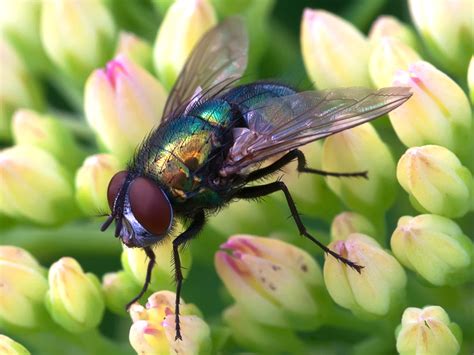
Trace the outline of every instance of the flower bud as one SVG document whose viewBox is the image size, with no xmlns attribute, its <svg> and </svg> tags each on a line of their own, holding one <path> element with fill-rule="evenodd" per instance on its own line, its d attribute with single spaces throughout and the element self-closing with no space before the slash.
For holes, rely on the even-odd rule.
<svg viewBox="0 0 474 355">
<path fill-rule="evenodd" d="M 414 23 L 428 48 L 435 59 L 451 72 L 460 75 L 464 75 L 471 56 L 474 50 L 474 22 L 472 19 L 472 0 L 466 0 L 438 1 L 425 0 L 409 0 L 410 13 Z"/>
<path fill-rule="evenodd" d="M 24 218 L 42 224 L 56 224 L 66 220 L 76 213 L 73 203 L 73 188 L 64 170 L 50 154 L 36 147 L 19 145 L 0 151 L 0 197 L 0 211 L 15 218 Z"/>
<path fill-rule="evenodd" d="M 422 309 L 418 308 L 410 307 L 404 311 L 401 324 L 397 330 L 396 341 L 396 346 L 398 353 L 402 355 L 417 354 L 444 355 L 454 355 L 459 353 L 462 335 L 461 330 L 458 325 L 450 321 L 448 314 L 440 306 L 427 306 Z"/>
<path fill-rule="evenodd" d="M 416 36 L 412 29 L 407 25 L 401 22 L 396 18 L 392 16 L 382 15 L 377 18 L 373 23 L 371 28 L 369 32 L 369 40 L 373 46 L 377 45 L 382 39 L 387 37 L 395 39 L 416 50 L 418 47 Z"/>
<path fill-rule="evenodd" d="M 471 58 L 468 70 L 468 78 L 467 78 L 470 95 L 471 104 L 473 104 L 474 106 L 474 56 Z"/>
<path fill-rule="evenodd" d="M 84 213 L 91 216 L 96 215 L 100 212 L 104 213 L 110 210 L 107 200 L 107 191 L 110 180 L 115 173 L 119 171 L 121 167 L 117 159 L 112 154 L 96 154 L 87 158 L 76 174 L 75 184 L 76 190 L 76 199 L 79 206 Z"/>
<path fill-rule="evenodd" d="M 174 268 L 172 261 L 172 239 L 167 239 L 160 244 L 154 251 L 156 258 L 156 263 L 153 269 L 151 280 L 150 289 L 154 291 L 171 288 L 175 286 Z M 148 263 L 149 259 L 143 249 L 137 248 L 129 248 L 125 246 L 121 257 L 122 265 L 124 269 L 134 280 L 138 285 L 142 286 L 145 280 Z M 180 249 L 180 256 L 183 275 L 185 278 L 191 267 L 192 260 L 189 248 Z"/>
<path fill-rule="evenodd" d="M 123 271 L 118 271 L 120 272 L 108 273 L 103 276 L 102 284 L 102 288 L 105 298 L 105 302 L 108 309 L 117 314 L 122 315 L 126 314 L 125 306 L 138 294 L 141 288 L 129 274 Z"/>
<path fill-rule="evenodd" d="M 0 353 L 4 355 L 30 355 L 30 352 L 22 345 L 16 342 L 10 338 L 2 334 L 0 334 Z"/>
<path fill-rule="evenodd" d="M 177 0 L 168 9 L 159 30 L 155 41 L 154 50 L 154 65 L 160 79 L 167 89 L 171 88 L 180 72 L 187 58 L 194 47 L 203 35 L 207 31 L 216 24 L 217 20 L 214 10 L 208 0 Z"/>
<path fill-rule="evenodd" d="M 333 220 L 331 226 L 331 241 L 346 240 L 349 235 L 353 233 L 359 233 L 375 237 L 377 234 L 376 230 L 372 223 L 364 216 L 360 214 L 353 212 L 343 212 L 336 216 Z"/>
<path fill-rule="evenodd" d="M 175 294 L 168 291 L 161 291 L 155 293 L 149 297 L 145 308 L 137 303 L 131 306 L 130 313 L 133 323 L 130 330 L 129 339 L 132 346 L 137 353 L 144 354 L 205 354 L 209 353 L 211 347 L 210 332 L 209 326 L 197 315 L 194 306 L 186 304 L 180 299 L 180 323 L 182 340 L 175 340 Z"/>
<path fill-rule="evenodd" d="M 235 235 L 220 247 L 231 252 L 231 254 L 221 251 L 215 254 L 215 265 L 218 273 L 239 307 L 245 312 L 248 317 L 263 324 L 296 329 L 314 329 L 318 324 L 321 310 L 314 296 L 315 289 L 322 286 L 322 277 L 320 269 L 315 260 L 306 252 L 287 243 L 275 239 L 261 238 L 244 235 Z"/>
<path fill-rule="evenodd" d="M 318 89 L 322 89 L 346 86 L 370 86 L 370 80 L 367 65 L 370 52 L 369 41 L 353 25 L 343 19 L 323 10 L 314 10 L 307 8 L 304 12 L 301 27 L 301 44 L 304 61 L 307 73 Z"/>
<path fill-rule="evenodd" d="M 78 167 L 84 155 L 74 140 L 73 136 L 69 130 L 58 119 L 48 116 L 42 116 L 34 111 L 23 109 L 19 109 L 13 117 L 12 127 L 14 139 L 17 144 L 27 146 L 29 145 L 38 147 L 48 152 L 52 155 L 64 166 L 72 170 Z"/>
<path fill-rule="evenodd" d="M 112 53 L 115 33 L 113 21 L 107 9 L 100 0 L 83 0 L 79 1 L 69 0 L 58 0 L 56 1 L 43 1 L 41 17 L 41 36 L 44 47 L 51 60 L 70 76 L 79 82 L 83 82 L 94 68 L 103 65 Z"/>
<path fill-rule="evenodd" d="M 132 62 L 123 55 L 119 56 L 108 63 L 105 69 L 95 70 L 87 81 L 85 89 L 85 111 L 88 122 L 106 148 L 117 156 L 123 162 L 128 160 L 132 155 L 137 147 L 154 126 L 159 124 L 167 95 L 160 83 L 150 74 L 142 68 Z"/>
<path fill-rule="evenodd" d="M 428 212 L 452 218 L 463 216 L 471 207 L 471 200 L 473 191 L 473 179 L 469 170 L 463 166 L 457 157 L 450 151 L 444 147 L 433 145 L 409 148 L 398 162 L 397 171 L 397 178 L 400 184 L 403 188 L 410 196 L 410 200 L 413 206 L 420 212 Z"/>
<path fill-rule="evenodd" d="M 356 211 L 366 213 L 373 213 L 382 211 L 388 208 L 393 201 L 396 187 L 394 178 L 395 172 L 395 165 L 391 154 L 386 144 L 382 141 L 373 127 L 368 123 L 329 137 L 324 141 L 322 165 L 323 170 L 337 172 L 355 172 L 368 171 L 368 179 L 358 178 L 345 178 L 327 177 L 327 183 L 331 190 L 342 199 L 345 204 Z"/>
<path fill-rule="evenodd" d="M 335 302 L 341 306 L 349 309 L 357 315 L 364 315 L 381 316 L 385 315 L 399 303 L 406 284 L 406 276 L 404 270 L 394 257 L 382 249 L 374 239 L 359 233 L 355 233 L 348 236 L 346 240 L 332 242 L 329 247 L 344 257 L 363 267 L 360 274 L 331 256 L 327 256 L 324 265 L 324 279 L 329 293 Z"/>
<path fill-rule="evenodd" d="M 449 219 L 441 216 L 425 214 L 414 217 L 406 216 L 400 218 L 397 227 L 391 236 L 391 247 L 394 254 L 401 263 L 408 268 L 415 271 L 431 283 L 437 286 L 458 283 L 466 278 L 471 270 L 474 250 L 473 244 L 456 223 Z"/>
<path fill-rule="evenodd" d="M 380 88 L 390 86 L 392 85 L 394 74 L 399 70 L 406 70 L 411 63 L 421 60 L 420 56 L 412 48 L 395 38 L 382 38 L 374 48 L 371 54 L 369 62 L 369 70 L 371 78 L 376 87 Z"/>
<path fill-rule="evenodd" d="M 262 324 L 246 316 L 245 312 L 241 310 L 239 306 L 233 305 L 225 310 L 223 316 L 224 320 L 230 327 L 233 339 L 241 346 L 248 350 L 252 350 L 258 353 L 264 352 L 267 353 L 304 353 L 303 345 L 292 330 L 284 328 L 274 327 Z"/>
<path fill-rule="evenodd" d="M 463 157 L 472 153 L 472 144 L 466 144 L 470 141 L 472 121 L 470 105 L 466 95 L 456 83 L 446 75 L 427 62 L 419 61 L 410 65 L 406 71 L 400 71 L 395 74 L 393 85 L 398 86 L 409 86 L 413 95 L 408 101 L 389 114 L 392 125 L 401 141 L 408 147 L 418 146 L 428 144 L 436 144 L 444 146 Z"/>
<path fill-rule="evenodd" d="M 46 272 L 30 254 L 26 250 L 12 246 L 0 246 L 0 324 L 7 327 L 30 328 L 38 328 L 45 318 L 46 314 L 43 303 L 44 296 L 47 290 L 47 281 L 45 276 Z"/>
<path fill-rule="evenodd" d="M 122 31 L 119 35 L 118 44 L 116 50 L 116 56 L 123 55 L 130 60 L 140 66 L 150 71 L 152 70 L 152 48 L 150 44 L 144 40 L 138 37 L 134 34 L 129 32 Z"/>
<path fill-rule="evenodd" d="M 11 134 L 10 125 L 12 114 L 18 107 L 39 109 L 43 109 L 43 98 L 37 82 L 30 74 L 27 70 L 24 63 L 21 58 L 10 44 L 4 39 L 0 37 L 0 70 L 2 78 L 2 83 L 0 86 L 0 140 L 9 139 Z"/>
<path fill-rule="evenodd" d="M 49 284 L 49 289 L 46 295 L 45 302 L 49 312 L 56 323 L 57 323 L 67 330 L 76 333 L 83 332 L 95 328 L 100 323 L 105 307 L 99 281 L 96 276 L 91 273 L 84 273 L 78 262 L 72 258 L 68 257 L 63 257 L 50 267 L 48 278 Z"/>
</svg>

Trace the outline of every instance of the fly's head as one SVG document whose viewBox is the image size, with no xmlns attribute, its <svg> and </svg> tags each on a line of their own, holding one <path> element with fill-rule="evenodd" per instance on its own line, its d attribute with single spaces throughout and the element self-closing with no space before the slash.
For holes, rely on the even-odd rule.
<svg viewBox="0 0 474 355">
<path fill-rule="evenodd" d="M 107 194 L 108 202 L 112 213 L 100 229 L 104 232 L 115 220 L 115 236 L 120 238 L 123 243 L 129 247 L 146 247 L 156 243 L 163 239 L 169 233 L 173 219 L 173 210 L 170 202 L 165 192 L 158 185 L 148 178 L 140 176 L 134 176 L 126 171 L 120 171 L 112 177 L 109 184 Z"/>
</svg>

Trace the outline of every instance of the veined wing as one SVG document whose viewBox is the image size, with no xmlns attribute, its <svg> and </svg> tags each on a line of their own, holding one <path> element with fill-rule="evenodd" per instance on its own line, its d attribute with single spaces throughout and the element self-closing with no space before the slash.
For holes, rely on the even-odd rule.
<svg viewBox="0 0 474 355">
<path fill-rule="evenodd" d="M 198 43 L 191 53 L 170 93 L 169 97 L 165 106 L 162 121 L 167 120 L 184 112 L 189 104 L 206 97 L 210 97 L 230 87 L 239 80 L 245 70 L 247 64 L 248 42 L 247 34 L 242 20 L 238 18 L 230 18 L 208 31 Z"/>
<path fill-rule="evenodd" d="M 237 173 L 249 165 L 260 162 L 276 154 L 288 151 L 311 142 L 370 121 L 391 111 L 406 101 L 412 95 L 407 87 L 395 87 L 383 88 L 376 91 L 370 89 L 357 87 L 334 89 L 319 91 L 309 91 L 283 97 L 270 99 L 243 114 L 249 128 L 234 128 L 234 143 L 221 171 L 222 176 Z"/>
</svg>

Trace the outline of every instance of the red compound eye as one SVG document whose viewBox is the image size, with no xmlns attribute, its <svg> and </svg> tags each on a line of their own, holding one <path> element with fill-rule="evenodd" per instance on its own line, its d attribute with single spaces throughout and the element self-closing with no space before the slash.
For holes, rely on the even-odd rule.
<svg viewBox="0 0 474 355">
<path fill-rule="evenodd" d="M 149 232 L 155 235 L 162 235 L 167 232 L 172 222 L 172 207 L 167 197 L 162 189 L 151 180 L 143 177 L 138 177 L 132 181 L 129 190 L 129 200 L 133 214 L 139 223 Z"/>
<path fill-rule="evenodd" d="M 111 210 L 112 212 L 113 208 L 113 207 L 116 197 L 125 181 L 126 178 L 128 173 L 127 171 L 120 171 L 113 176 L 109 183 L 107 194 L 108 203 Z"/>
</svg>

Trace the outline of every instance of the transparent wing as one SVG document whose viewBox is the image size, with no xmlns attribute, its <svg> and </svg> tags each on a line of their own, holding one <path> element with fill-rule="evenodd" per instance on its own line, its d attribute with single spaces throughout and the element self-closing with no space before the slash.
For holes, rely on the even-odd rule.
<svg viewBox="0 0 474 355">
<path fill-rule="evenodd" d="M 269 99 L 244 114 L 249 128 L 234 128 L 234 144 L 231 149 L 222 171 L 224 175 L 233 174 L 250 165 L 264 160 L 273 155 L 291 150 L 308 143 L 367 122 L 387 113 L 405 102 L 412 95 L 407 87 L 388 87 L 376 91 L 365 88 L 345 88 L 320 91 L 309 91 L 283 97 Z"/>
<path fill-rule="evenodd" d="M 245 70 L 247 64 L 248 42 L 247 34 L 242 20 L 238 18 L 229 18 L 206 33 L 192 51 L 175 84 L 171 91 L 164 110 L 162 122 L 185 111 L 188 104 L 204 97 L 210 97 L 230 87 L 239 80 Z"/>
</svg>

